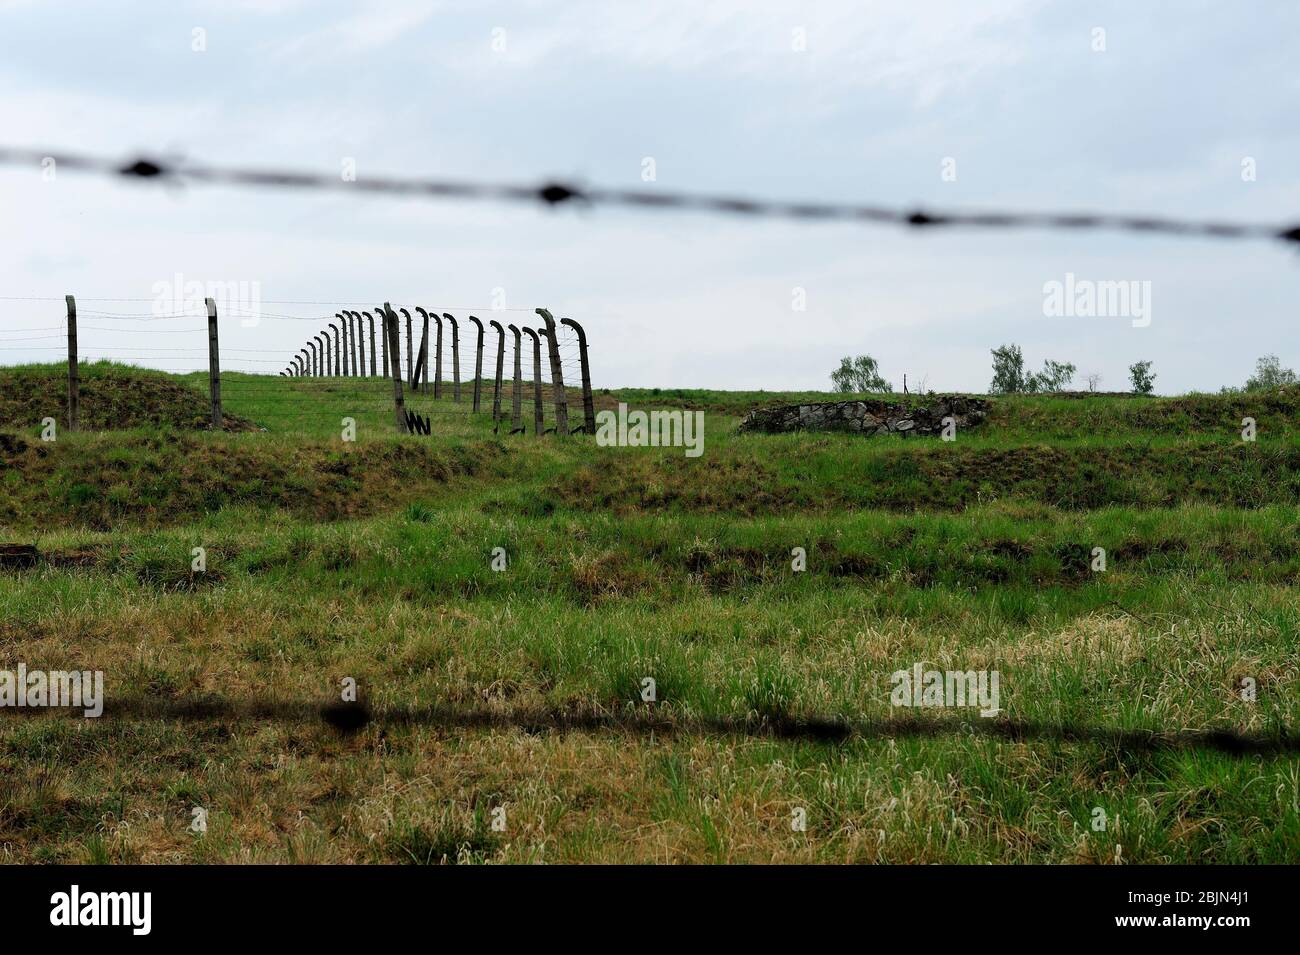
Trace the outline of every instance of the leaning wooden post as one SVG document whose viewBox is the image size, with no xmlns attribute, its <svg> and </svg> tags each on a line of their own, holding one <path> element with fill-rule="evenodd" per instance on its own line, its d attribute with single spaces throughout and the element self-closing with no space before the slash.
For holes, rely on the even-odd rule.
<svg viewBox="0 0 1300 955">
<path fill-rule="evenodd" d="M 551 371 L 552 396 L 555 410 L 556 434 L 561 435 L 568 435 L 567 398 L 563 377 L 563 370 L 559 352 L 555 321 L 551 313 L 546 308 L 535 308 L 536 313 L 543 319 L 546 326 L 545 333 L 547 337 Z"/>
<path fill-rule="evenodd" d="M 452 333 L 453 373 L 454 388 L 453 397 L 455 402 L 460 402 L 460 381 L 458 347 L 458 324 L 453 316 L 447 313 L 443 313 L 443 317 L 451 323 Z"/>
<path fill-rule="evenodd" d="M 79 374 L 78 359 L 77 314 L 75 297 L 69 294 L 65 296 L 67 311 L 68 369 L 68 409 L 69 431 L 78 430 L 79 414 Z"/>
<path fill-rule="evenodd" d="M 576 322 L 569 318 L 562 318 L 560 323 L 574 329 L 578 339 L 581 371 L 585 432 L 589 434 L 595 434 L 596 428 L 594 405 L 591 383 L 588 355 L 588 347 L 584 329 Z"/>
<path fill-rule="evenodd" d="M 442 393 L 443 333 L 443 325 L 442 318 L 434 311 L 431 315 L 436 323 L 436 335 L 434 377 L 434 398 L 440 398 Z"/>
<path fill-rule="evenodd" d="M 386 335 L 392 355 L 392 376 L 394 393 L 395 417 L 398 433 L 408 433 L 405 415 L 400 358 L 400 346 L 397 316 L 389 303 L 385 303 L 383 313 Z"/>
<path fill-rule="evenodd" d="M 534 430 L 535 436 L 540 437 L 544 429 L 544 408 L 541 377 L 541 350 L 539 337 L 536 330 L 526 326 L 523 331 L 530 335 L 533 341 L 534 349 Z"/>
<path fill-rule="evenodd" d="M 222 426 L 218 332 L 217 325 L 217 311 L 215 300 L 210 297 L 205 300 L 208 315 L 210 392 L 211 398 L 212 422 L 214 429 L 221 430 Z"/>
<path fill-rule="evenodd" d="M 477 414 L 480 409 L 481 380 L 484 339 L 484 328 L 482 322 L 474 316 L 470 316 L 469 320 L 475 324 L 477 329 L 477 339 L 474 382 L 473 389 L 472 412 Z"/>
<path fill-rule="evenodd" d="M 505 341 L 505 330 L 497 320 L 490 320 L 490 325 L 498 331 L 498 348 L 496 362 L 496 367 L 493 402 L 493 417 L 494 425 L 500 419 L 501 403 L 501 391 L 503 376 L 503 365 Z"/>
<path fill-rule="evenodd" d="M 512 324 L 508 326 L 514 337 L 514 358 L 512 400 L 512 432 L 521 428 L 522 369 L 521 362 L 521 334 L 518 327 Z"/>
</svg>

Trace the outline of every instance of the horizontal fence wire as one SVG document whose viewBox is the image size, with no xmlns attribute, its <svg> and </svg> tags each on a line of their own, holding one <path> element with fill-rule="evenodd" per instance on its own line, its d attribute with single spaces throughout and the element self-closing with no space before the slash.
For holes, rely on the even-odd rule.
<svg viewBox="0 0 1300 955">
<path fill-rule="evenodd" d="M 466 180 L 361 176 L 346 180 L 336 173 L 220 167 L 186 160 L 170 161 L 151 156 L 119 160 L 73 152 L 0 146 L 0 163 L 27 167 L 43 173 L 50 159 L 58 167 L 116 178 L 177 182 L 188 185 L 215 184 L 417 197 L 538 204 L 550 207 L 561 205 L 610 206 L 667 211 L 687 211 L 816 222 L 895 225 L 916 229 L 945 228 L 1099 230 L 1223 239 L 1269 239 L 1300 243 L 1300 225 L 1193 220 L 1173 217 L 1082 212 L 944 211 L 825 201 L 790 201 L 652 190 L 609 189 L 554 181 L 537 184 L 496 184 Z"/>
</svg>

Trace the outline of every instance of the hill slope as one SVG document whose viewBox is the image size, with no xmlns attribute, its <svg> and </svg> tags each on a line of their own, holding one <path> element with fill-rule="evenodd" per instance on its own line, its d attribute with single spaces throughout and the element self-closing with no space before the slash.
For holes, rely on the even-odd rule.
<svg viewBox="0 0 1300 955">
<path fill-rule="evenodd" d="M 432 436 L 396 436 L 385 382 L 231 377 L 225 384 L 226 410 L 267 431 L 215 433 L 168 427 L 65 435 L 48 445 L 28 417 L 0 431 L 0 540 L 36 544 L 35 565 L 0 567 L 0 665 L 103 670 L 105 717 L 0 711 L 0 772 L 12 783 L 0 808 L 0 844 L 21 861 L 352 861 L 1259 862 L 1293 861 L 1300 841 L 1300 618 L 1295 395 L 997 399 L 987 421 L 952 443 L 830 434 L 737 435 L 738 416 L 754 405 L 816 396 L 610 392 L 603 400 L 705 410 L 705 453 L 688 459 L 681 448 L 600 448 L 591 438 L 493 434 L 491 416 L 417 394 L 411 405 L 435 419 Z M 900 706 L 893 691 L 896 673 L 925 669 L 998 673 L 998 714 L 985 717 L 965 705 Z M 335 707 L 346 678 L 357 681 L 365 711 L 349 732 Z M 210 811 L 206 835 L 187 831 L 194 805 Z M 1259 440 L 1241 441 L 1241 416 L 1258 418 Z M 201 376 L 163 381 L 203 397 Z M 506 807 L 506 833 L 490 828 L 493 808 Z M 341 441 L 342 419 L 355 420 L 357 442 Z M 789 825 L 802 808 L 807 831 Z"/>
</svg>

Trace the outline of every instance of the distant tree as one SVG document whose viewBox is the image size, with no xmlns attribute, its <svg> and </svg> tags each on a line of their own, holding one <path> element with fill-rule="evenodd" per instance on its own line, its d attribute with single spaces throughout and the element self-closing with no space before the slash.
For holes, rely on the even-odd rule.
<svg viewBox="0 0 1300 955">
<path fill-rule="evenodd" d="M 1133 392 L 1140 395 L 1147 395 L 1152 394 L 1155 375 L 1151 373 L 1152 361 L 1139 361 L 1130 366 L 1130 379 Z"/>
<path fill-rule="evenodd" d="M 1063 363 L 1045 359 L 1043 371 L 1029 376 L 1026 385 L 1026 391 L 1034 393 L 1046 393 L 1062 391 L 1072 380 L 1076 371 L 1076 366 L 1069 363 Z"/>
<path fill-rule="evenodd" d="M 1027 383 L 1024 368 L 1023 355 L 1018 345 L 1011 344 L 990 350 L 993 357 L 993 378 L 989 388 L 990 394 L 1013 394 L 1025 392 Z"/>
<path fill-rule="evenodd" d="M 877 361 L 868 355 L 860 355 L 855 358 L 843 357 L 839 368 L 832 372 L 830 377 L 836 392 L 849 394 L 858 393 L 891 393 L 892 385 L 879 374 Z"/>
<path fill-rule="evenodd" d="M 1098 373 L 1090 373 L 1084 377 L 1091 392 L 1096 392 L 1098 386 L 1102 380 L 1103 376 Z"/>
<path fill-rule="evenodd" d="M 1269 389 L 1295 384 L 1298 380 L 1296 374 L 1293 370 L 1281 367 L 1279 359 L 1276 355 L 1270 354 L 1257 359 L 1255 374 L 1248 379 L 1245 386 L 1245 390 L 1250 391 Z"/>
</svg>

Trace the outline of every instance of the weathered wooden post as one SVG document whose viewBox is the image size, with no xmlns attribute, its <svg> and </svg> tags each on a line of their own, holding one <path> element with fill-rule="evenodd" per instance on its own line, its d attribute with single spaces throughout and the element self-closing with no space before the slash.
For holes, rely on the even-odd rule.
<svg viewBox="0 0 1300 955">
<path fill-rule="evenodd" d="M 514 359 L 512 397 L 512 433 L 521 430 L 522 369 L 521 358 L 521 333 L 517 326 L 510 323 L 509 327 L 514 337 Z"/>
<path fill-rule="evenodd" d="M 443 313 L 443 317 L 451 323 L 452 331 L 453 375 L 454 388 L 453 397 L 455 402 L 460 402 L 460 381 L 458 347 L 458 324 L 453 316 L 447 313 Z"/>
<path fill-rule="evenodd" d="M 441 383 L 442 377 L 443 349 L 443 326 L 442 319 L 435 311 L 431 313 L 436 325 L 436 347 L 434 375 L 434 398 L 440 398 L 442 391 Z"/>
<path fill-rule="evenodd" d="M 217 318 L 217 307 L 213 298 L 209 297 L 205 300 L 208 315 L 210 391 L 213 429 L 222 430 L 221 394 Z"/>
<path fill-rule="evenodd" d="M 530 335 L 533 341 L 534 349 L 534 416 L 535 436 L 540 437 L 544 429 L 544 407 L 541 377 L 541 350 L 539 337 L 537 331 L 529 327 L 524 327 L 523 331 Z"/>
<path fill-rule="evenodd" d="M 400 345 L 397 316 L 389 303 L 385 303 L 383 312 L 386 335 L 392 355 L 392 373 L 395 409 L 395 417 L 398 433 L 408 433 L 405 415 L 400 359 Z"/>
<path fill-rule="evenodd" d="M 74 431 L 78 430 L 79 414 L 79 376 L 77 326 L 77 311 L 75 297 L 70 294 L 65 296 L 67 313 L 68 367 L 68 412 L 69 430 Z"/>
<path fill-rule="evenodd" d="M 585 433 L 594 435 L 596 430 L 594 403 L 592 391 L 588 355 L 588 346 L 584 329 L 576 322 L 569 318 L 561 318 L 561 324 L 573 328 L 578 338 L 583 396 L 584 422 Z"/>
<path fill-rule="evenodd" d="M 474 381 L 473 388 L 472 413 L 478 414 L 480 408 L 481 381 L 484 340 L 484 328 L 482 322 L 474 316 L 470 316 L 469 320 L 474 323 L 477 329 L 477 338 Z"/>
<path fill-rule="evenodd" d="M 501 402 L 501 390 L 503 378 L 503 365 L 505 341 L 505 330 L 497 320 L 490 320 L 490 325 L 498 331 L 498 346 L 496 364 L 493 403 L 493 417 L 494 425 L 500 420 Z"/>
<path fill-rule="evenodd" d="M 568 435 L 567 396 L 563 379 L 563 370 L 559 351 L 555 320 L 549 310 L 542 308 L 535 308 L 536 313 L 544 320 L 550 360 L 552 393 L 555 412 L 556 430 L 557 435 Z"/>
</svg>

